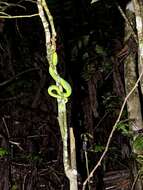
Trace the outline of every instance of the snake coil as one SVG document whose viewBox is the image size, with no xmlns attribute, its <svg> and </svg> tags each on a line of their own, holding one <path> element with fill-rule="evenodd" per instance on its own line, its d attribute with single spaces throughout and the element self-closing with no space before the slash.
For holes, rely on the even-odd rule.
<svg viewBox="0 0 143 190">
<path fill-rule="evenodd" d="M 72 90 L 70 84 L 62 78 L 59 75 L 56 68 L 58 61 L 58 57 L 56 52 L 55 50 L 52 54 L 52 60 L 50 65 L 49 66 L 49 72 L 50 74 L 57 84 L 58 85 L 53 85 L 49 86 L 48 91 L 49 95 L 55 98 L 60 99 L 65 101 L 66 104 L 68 100 L 68 98 L 71 94 Z"/>
</svg>

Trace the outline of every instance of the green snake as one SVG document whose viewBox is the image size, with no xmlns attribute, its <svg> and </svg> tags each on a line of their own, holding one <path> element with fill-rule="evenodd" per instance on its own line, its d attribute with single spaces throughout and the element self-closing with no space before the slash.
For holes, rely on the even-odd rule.
<svg viewBox="0 0 143 190">
<path fill-rule="evenodd" d="M 53 85 L 49 86 L 48 91 L 49 95 L 58 99 L 64 100 L 65 102 L 65 104 L 68 100 L 68 98 L 71 94 L 72 90 L 70 84 L 62 78 L 61 78 L 57 72 L 56 66 L 57 66 L 58 61 L 58 57 L 56 52 L 55 50 L 52 54 L 52 61 L 50 65 L 49 66 L 49 72 L 52 77 L 56 82 L 59 85 Z"/>
</svg>

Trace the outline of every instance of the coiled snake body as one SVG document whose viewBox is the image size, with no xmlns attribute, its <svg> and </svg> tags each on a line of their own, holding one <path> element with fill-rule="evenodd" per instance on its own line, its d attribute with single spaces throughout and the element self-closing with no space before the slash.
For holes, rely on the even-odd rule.
<svg viewBox="0 0 143 190">
<path fill-rule="evenodd" d="M 49 72 L 53 79 L 56 81 L 57 85 L 53 85 L 49 86 L 48 91 L 49 95 L 58 99 L 64 100 L 66 104 L 68 100 L 68 98 L 71 94 L 72 90 L 70 84 L 62 78 L 59 75 L 56 68 L 58 61 L 58 57 L 56 52 L 55 50 L 52 54 L 52 60 L 50 65 L 49 66 Z"/>
</svg>

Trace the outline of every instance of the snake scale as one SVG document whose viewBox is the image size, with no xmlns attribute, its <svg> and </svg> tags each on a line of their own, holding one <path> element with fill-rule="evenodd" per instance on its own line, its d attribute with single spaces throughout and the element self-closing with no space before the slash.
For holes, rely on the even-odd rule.
<svg viewBox="0 0 143 190">
<path fill-rule="evenodd" d="M 56 67 L 58 63 L 58 56 L 56 51 L 55 50 L 52 54 L 52 60 L 50 65 L 49 63 L 49 72 L 53 79 L 56 81 L 57 85 L 53 85 L 49 86 L 48 91 L 49 95 L 58 99 L 64 100 L 66 104 L 68 100 L 68 98 L 71 94 L 72 90 L 70 84 L 62 78 L 59 75 L 57 71 Z"/>
</svg>

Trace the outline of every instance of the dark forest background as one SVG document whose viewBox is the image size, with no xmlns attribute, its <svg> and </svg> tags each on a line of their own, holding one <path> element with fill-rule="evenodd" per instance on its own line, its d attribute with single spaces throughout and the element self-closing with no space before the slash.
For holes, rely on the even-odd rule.
<svg viewBox="0 0 143 190">
<path fill-rule="evenodd" d="M 54 83 L 48 72 L 48 64 L 46 58 L 45 41 L 44 32 L 40 18 L 37 16 L 29 18 L 0 19 L 0 190 L 6 190 L 10 189 L 15 190 L 68 190 L 68 181 L 65 176 L 63 168 L 62 151 L 62 144 L 60 132 L 57 119 L 57 107 L 56 100 L 48 95 L 47 90 L 50 84 Z M 87 141 L 87 147 L 89 170 L 93 169 L 105 147 L 109 135 L 118 115 L 125 96 L 123 60 L 129 53 L 129 47 L 124 45 L 124 20 L 117 7 L 117 2 L 125 11 L 126 1 L 101 0 L 92 4 L 90 0 L 47 0 L 48 5 L 53 16 L 57 35 L 57 50 L 59 58 L 58 71 L 72 86 L 72 95 L 67 105 L 68 122 L 68 126 L 74 128 L 76 142 L 77 154 L 78 180 L 80 190 L 83 182 L 87 177 L 83 144 Z M 91 190 L 101 190 L 113 186 L 112 190 L 120 189 L 129 190 L 132 177 L 130 173 L 132 158 L 128 137 L 122 134 L 122 130 L 117 130 L 114 135 L 109 150 L 104 159 L 101 166 L 99 167 L 90 181 Z M 0 2 L 0 9 L 11 15 L 27 15 L 34 14 L 38 12 L 35 1 L 20 1 L 12 0 L 5 2 Z M 127 112 L 125 108 L 122 118 L 123 121 L 127 119 Z M 87 136 L 86 140 L 82 137 Z"/>
</svg>

